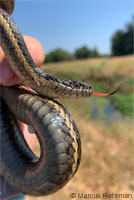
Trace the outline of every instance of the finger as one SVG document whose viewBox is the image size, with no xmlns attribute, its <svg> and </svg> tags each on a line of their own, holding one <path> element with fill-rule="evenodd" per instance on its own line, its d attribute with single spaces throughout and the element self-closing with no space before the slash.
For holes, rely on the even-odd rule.
<svg viewBox="0 0 134 200">
<path fill-rule="evenodd" d="M 12 86 L 20 83 L 21 82 L 10 67 L 10 66 L 1 48 L 0 50 L 0 84 L 7 86 Z M 28 36 L 24 36 L 24 39 L 26 43 L 28 49 L 36 65 L 40 67 L 43 62 L 44 62 L 45 56 L 42 46 L 36 39 Z"/>
<path fill-rule="evenodd" d="M 20 121 L 18 121 L 22 131 L 27 142 L 29 146 L 33 151 L 35 146 L 36 141 L 36 137 L 35 134 L 30 134 L 28 131 L 28 126 Z"/>
</svg>

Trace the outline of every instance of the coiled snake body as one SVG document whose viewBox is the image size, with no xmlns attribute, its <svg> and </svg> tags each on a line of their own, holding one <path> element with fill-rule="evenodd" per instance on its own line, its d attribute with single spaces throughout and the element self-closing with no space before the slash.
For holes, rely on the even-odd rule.
<svg viewBox="0 0 134 200">
<path fill-rule="evenodd" d="M 11 14 L 14 6 L 14 1 L 10 0 L 6 1 L 0 0 L 1 5 L 0 12 L 0 44 L 12 69 L 22 81 L 24 83 L 37 92 L 37 93 L 32 92 L 22 86 L 10 87 L 1 86 L 1 105 L 0 140 L 1 144 L 0 159 L 0 169 L 1 173 L 9 184 L 16 188 L 23 193 L 30 195 L 38 196 L 50 194 L 55 192 L 65 185 L 73 176 L 76 172 L 80 163 L 81 155 L 81 150 L 80 137 L 75 123 L 70 115 L 63 106 L 53 99 L 58 98 L 77 98 L 88 97 L 93 93 L 93 89 L 90 85 L 77 81 L 59 79 L 42 71 L 36 67 L 28 51 L 22 36 L 17 26 L 9 14 Z M 16 119 L 18 119 L 31 126 L 32 126 L 39 141 L 41 150 L 41 154 L 39 158 L 37 158 L 28 146 L 25 140 L 17 122 Z"/>
</svg>

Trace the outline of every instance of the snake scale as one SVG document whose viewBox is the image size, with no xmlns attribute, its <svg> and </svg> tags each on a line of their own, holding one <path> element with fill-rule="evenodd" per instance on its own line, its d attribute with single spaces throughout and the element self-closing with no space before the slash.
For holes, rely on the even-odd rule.
<svg viewBox="0 0 134 200">
<path fill-rule="evenodd" d="M 1 86 L 0 88 L 1 92 L 0 131 L 0 140 L 1 144 L 0 153 L 0 172 L 11 186 L 17 189 L 22 193 L 35 196 L 39 196 L 51 194 L 57 191 L 65 185 L 74 175 L 76 173 L 80 163 L 81 157 L 81 143 L 79 133 L 76 125 L 71 116 L 63 106 L 53 99 L 60 98 L 83 98 L 91 96 L 93 93 L 93 89 L 91 85 L 77 81 L 60 79 L 41 71 L 34 63 L 21 34 L 16 24 L 10 15 L 12 13 L 14 6 L 14 0 L 0 0 L 0 44 L 11 67 L 15 73 L 25 85 L 37 92 L 33 92 L 22 86 L 7 87 Z M 32 152 L 26 142 L 16 119 L 20 120 L 32 127 L 39 141 L 41 152 L 39 158 Z"/>
</svg>

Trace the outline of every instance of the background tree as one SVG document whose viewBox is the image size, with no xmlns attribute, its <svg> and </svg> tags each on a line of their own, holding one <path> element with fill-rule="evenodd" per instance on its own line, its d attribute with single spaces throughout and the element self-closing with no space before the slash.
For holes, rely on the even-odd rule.
<svg viewBox="0 0 134 200">
<path fill-rule="evenodd" d="M 132 54 L 134 49 L 133 50 L 134 44 L 134 24 L 129 23 L 129 24 L 126 25 L 126 30 L 128 31 L 126 31 L 124 36 L 125 38 L 125 47 L 124 47 L 126 55 L 127 54 Z"/>
<path fill-rule="evenodd" d="M 82 47 L 77 49 L 76 49 L 75 53 L 75 57 L 78 59 L 80 59 L 89 58 L 90 56 L 90 50 L 85 46 Z"/>
<path fill-rule="evenodd" d="M 128 23 L 125 28 L 125 30 L 119 30 L 114 33 L 111 40 L 111 45 L 112 55 L 124 55 L 133 54 L 133 38 L 134 28 L 134 24 L 130 23 Z"/>
<path fill-rule="evenodd" d="M 124 39 L 125 39 L 124 35 L 124 31 L 120 30 L 116 31 L 117 32 L 113 35 L 112 40 L 112 55 L 124 55 L 125 53 L 125 52 L 124 45 L 125 47 L 124 42 L 125 42 Z"/>
<path fill-rule="evenodd" d="M 97 48 L 95 46 L 90 52 L 90 57 L 99 57 L 100 55 L 100 54 Z"/>
<path fill-rule="evenodd" d="M 45 63 L 52 62 L 58 62 L 62 61 L 73 60 L 74 58 L 74 56 L 68 52 L 60 48 L 56 48 L 58 49 L 52 51 L 48 54 L 46 56 Z"/>
</svg>

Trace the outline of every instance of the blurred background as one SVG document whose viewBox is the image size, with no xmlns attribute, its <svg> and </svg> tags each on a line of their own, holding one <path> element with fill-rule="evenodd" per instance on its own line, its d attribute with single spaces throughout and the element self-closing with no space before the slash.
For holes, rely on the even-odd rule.
<svg viewBox="0 0 134 200">
<path fill-rule="evenodd" d="M 108 97 L 101 97 L 93 96 L 87 99 L 69 100 L 59 100 L 67 109 L 73 117 L 78 127 L 81 136 L 82 148 L 82 160 L 78 172 L 74 177 L 65 187 L 55 194 L 45 197 L 34 198 L 27 196 L 26 200 L 39 199 L 53 200 L 51 199 L 62 200 L 71 199 L 70 194 L 76 192 L 76 199 L 78 193 L 93 194 L 92 199 L 96 199 L 96 194 L 111 193 L 119 194 L 120 193 L 126 193 L 130 194 L 134 193 L 134 154 L 133 156 L 134 140 L 134 105 L 133 86 L 134 68 L 133 45 L 134 19 L 134 14 L 133 9 L 134 1 L 124 0 L 120 1 L 112 0 L 106 1 L 74 0 L 52 1 L 40 0 L 22 1 L 18 0 L 16 3 L 13 17 L 23 34 L 32 36 L 38 39 L 43 46 L 46 55 L 46 59 L 42 68 L 45 72 L 50 73 L 58 77 L 82 81 L 91 84 L 94 88 L 96 92 L 110 92 L 121 84 L 125 80 L 129 80 L 114 96 Z M 36 151 L 39 151 L 37 146 Z"/>
</svg>

